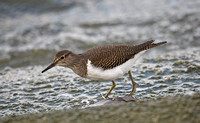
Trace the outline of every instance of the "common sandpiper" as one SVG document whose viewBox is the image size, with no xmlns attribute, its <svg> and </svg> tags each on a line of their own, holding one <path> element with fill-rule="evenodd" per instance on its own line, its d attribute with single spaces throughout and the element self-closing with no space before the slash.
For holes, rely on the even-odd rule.
<svg viewBox="0 0 200 123">
<path fill-rule="evenodd" d="M 130 77 L 133 86 L 129 96 L 133 95 L 136 90 L 136 85 L 138 84 L 134 81 L 130 70 L 133 66 L 135 62 L 141 54 L 143 52 L 147 50 L 148 49 L 167 43 L 167 41 L 164 41 L 156 43 L 152 40 L 138 45 L 113 45 L 101 46 L 92 48 L 85 52 L 80 54 L 76 54 L 68 50 L 63 50 L 58 52 L 55 57 L 52 64 L 50 64 L 47 68 L 42 71 L 42 73 L 48 70 L 53 67 L 57 66 L 61 66 L 66 67 L 72 69 L 75 73 L 84 78 L 88 78 L 92 80 L 105 81 L 112 81 L 112 86 L 109 91 L 108 91 L 104 97 L 108 99 L 108 96 L 115 87 L 116 85 L 114 81 L 116 79 L 122 76 L 126 73 L 128 73 Z"/>
</svg>

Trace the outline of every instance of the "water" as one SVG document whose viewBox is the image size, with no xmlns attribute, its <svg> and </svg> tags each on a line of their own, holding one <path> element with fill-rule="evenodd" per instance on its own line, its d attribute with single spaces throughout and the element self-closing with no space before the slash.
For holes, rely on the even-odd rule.
<svg viewBox="0 0 200 123">
<path fill-rule="evenodd" d="M 195 0 L 186 1 L 171 0 L 159 1 L 155 0 L 147 1 L 143 0 L 139 1 L 133 1 L 129 0 L 123 1 L 97 1 L 89 0 L 85 1 L 71 0 L 65 1 L 59 0 L 55 1 L 37 0 L 33 2 L 22 0 L 16 2 L 5 0 L 0 0 L 0 7 L 0 95 L 0 116 L 18 115 L 39 112 L 45 112 L 53 110 L 67 109 L 84 107 L 88 105 L 89 101 L 99 98 L 107 92 L 111 86 L 112 82 L 96 82 L 81 78 L 69 69 L 58 67 L 52 69 L 41 75 L 41 71 L 50 63 L 51 63 L 56 52 L 63 49 L 67 49 L 77 53 L 82 52 L 94 46 L 110 44 L 137 44 L 151 39 L 162 40 L 167 40 L 168 44 L 149 50 L 135 65 L 132 69 L 134 80 L 138 83 L 137 90 L 134 96 L 139 100 L 155 99 L 161 96 L 188 95 L 200 92 L 200 17 L 199 6 L 200 8 L 200 2 Z M 117 85 L 110 96 L 111 97 L 123 96 L 129 94 L 131 87 L 131 83 L 127 74 L 115 81 Z"/>
</svg>

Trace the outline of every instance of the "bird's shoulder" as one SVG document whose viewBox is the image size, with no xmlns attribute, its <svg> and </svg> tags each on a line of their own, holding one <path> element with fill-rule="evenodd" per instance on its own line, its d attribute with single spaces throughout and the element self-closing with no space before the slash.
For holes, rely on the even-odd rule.
<svg viewBox="0 0 200 123">
<path fill-rule="evenodd" d="M 110 69 L 124 63 L 125 62 L 134 56 L 134 53 L 132 49 L 134 45 L 108 45 L 106 46 L 101 46 L 92 48 L 85 52 L 81 54 L 82 56 L 88 60 L 90 60 L 93 65 L 97 67 L 100 67 L 104 69 Z"/>
</svg>

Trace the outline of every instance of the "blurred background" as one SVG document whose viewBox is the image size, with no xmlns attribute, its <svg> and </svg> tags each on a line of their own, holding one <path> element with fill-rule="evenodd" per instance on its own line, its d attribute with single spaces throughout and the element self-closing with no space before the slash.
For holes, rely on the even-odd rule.
<svg viewBox="0 0 200 123">
<path fill-rule="evenodd" d="M 160 41 L 168 41 L 168 44 L 151 50 L 143 57 L 141 62 L 137 63 L 133 68 L 134 78 L 139 84 L 135 96 L 139 99 L 157 98 L 159 96 L 167 96 L 181 94 L 190 94 L 200 92 L 200 4 L 200 0 L 14 0 L 0 0 L 0 95 L 0 115 L 5 116 L 53 110 L 57 110 L 65 108 L 81 107 L 88 104 L 88 100 L 100 97 L 111 87 L 111 83 L 105 82 L 94 82 L 92 83 L 88 80 L 84 80 L 76 75 L 68 69 L 58 68 L 53 69 L 44 74 L 40 73 L 47 65 L 51 63 L 56 52 L 60 50 L 67 49 L 76 53 L 80 53 L 94 46 L 110 44 L 138 44 L 152 39 Z M 125 76 L 117 81 L 117 86 L 111 96 L 121 96 L 129 93 L 131 86 L 128 76 Z"/>
<path fill-rule="evenodd" d="M 0 70 L 7 66 L 12 67 L 19 67 L 33 65 L 45 65 L 54 58 L 54 53 L 62 49 L 68 49 L 78 53 L 83 51 L 93 46 L 100 45 L 118 43 L 126 43 L 137 44 L 151 39 L 160 40 L 167 40 L 171 46 L 165 48 L 169 50 L 176 50 L 180 48 L 196 47 L 200 45 L 200 14 L 199 6 L 200 2 L 196 0 L 147 0 L 149 1 L 143 0 L 139 1 L 135 0 L 86 0 L 33 0 L 35 1 L 19 0 L 15 1 L 11 0 L 0 0 Z"/>
</svg>

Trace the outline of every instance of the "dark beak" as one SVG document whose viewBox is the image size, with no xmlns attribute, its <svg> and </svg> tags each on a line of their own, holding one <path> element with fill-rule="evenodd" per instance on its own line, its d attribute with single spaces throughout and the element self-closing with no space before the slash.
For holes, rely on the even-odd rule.
<svg viewBox="0 0 200 123">
<path fill-rule="evenodd" d="M 51 64 L 50 64 L 47 68 L 42 71 L 41 73 L 43 73 L 48 70 L 57 65 L 56 64 L 55 62 Z"/>
</svg>

